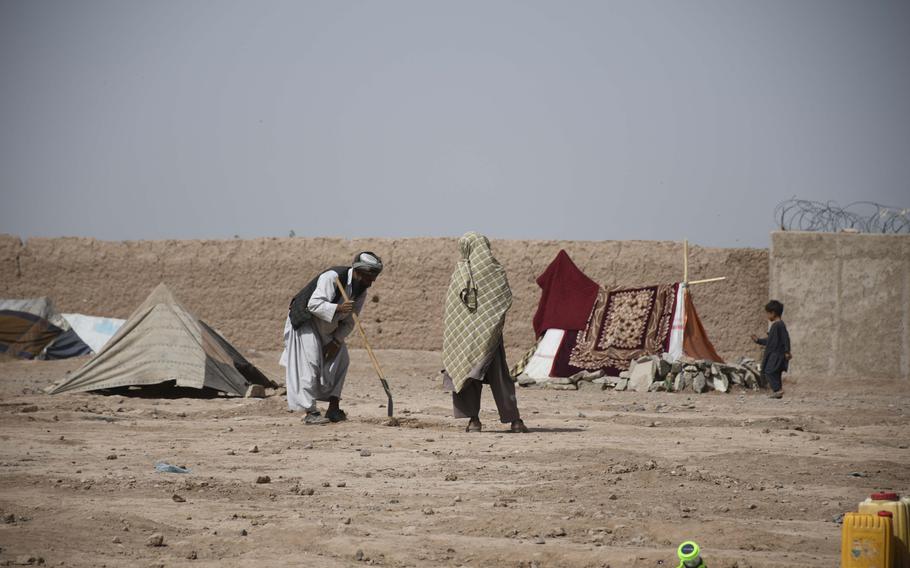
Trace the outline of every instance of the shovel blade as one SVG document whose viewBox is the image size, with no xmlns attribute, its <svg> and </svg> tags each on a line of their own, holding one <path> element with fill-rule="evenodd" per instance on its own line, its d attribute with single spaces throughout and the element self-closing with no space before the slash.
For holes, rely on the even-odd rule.
<svg viewBox="0 0 910 568">
<path fill-rule="evenodd" d="M 394 413 L 393 405 L 393 401 L 391 391 L 387 381 L 383 378 L 381 381 L 382 386 L 386 394 L 388 399 L 387 404 L 387 417 L 393 417 Z"/>
</svg>

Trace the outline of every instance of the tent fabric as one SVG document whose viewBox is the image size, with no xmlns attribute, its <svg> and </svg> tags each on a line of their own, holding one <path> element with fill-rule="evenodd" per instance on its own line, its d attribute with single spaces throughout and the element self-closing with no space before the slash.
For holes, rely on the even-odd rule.
<svg viewBox="0 0 910 568">
<path fill-rule="evenodd" d="M 5 309 L 0 311 L 0 352 L 14 357 L 31 359 L 39 355 L 42 350 L 63 332 L 61 328 L 53 324 L 43 317 L 29 312 Z"/>
<path fill-rule="evenodd" d="M 97 317 L 80 314 L 69 313 L 65 313 L 61 315 L 78 336 L 94 353 L 98 353 L 103 347 L 114 335 L 125 322 L 126 320 L 114 318 Z"/>
<path fill-rule="evenodd" d="M 680 283 L 676 296 L 674 315 L 670 333 L 670 337 L 667 352 L 671 360 L 675 361 L 679 359 L 683 356 L 683 340 L 685 329 L 685 294 L 687 287 L 687 283 Z"/>
<path fill-rule="evenodd" d="M 0 299 L 0 311 L 11 311 L 27 313 L 44 319 L 60 329 L 65 330 L 69 328 L 67 323 L 56 310 L 52 301 L 46 297 L 38 297 L 40 298 L 18 299 Z"/>
<path fill-rule="evenodd" d="M 523 372 L 529 377 L 533 379 L 540 380 L 545 379 L 550 377 L 556 356 L 566 331 L 561 329 L 547 329 L 544 334 L 531 358 L 525 367 Z"/>
<path fill-rule="evenodd" d="M 684 287 L 685 323 L 685 331 L 683 337 L 683 353 L 688 357 L 698 360 L 706 360 L 718 363 L 724 363 L 723 359 L 718 354 L 709 339 L 692 300 L 690 291 Z"/>
<path fill-rule="evenodd" d="M 667 350 L 678 284 L 670 284 L 600 292 L 585 329 L 575 334 L 566 334 L 566 338 L 574 336 L 574 340 L 564 340 L 554 363 L 554 371 L 559 372 L 559 376 L 569 376 L 581 370 L 592 371 L 602 371 L 614 375 L 629 368 L 631 361 L 643 356 L 663 353 Z"/>
<path fill-rule="evenodd" d="M 177 387 L 208 388 L 243 397 L 250 382 L 237 368 L 251 366 L 225 339 L 199 320 L 183 307 L 164 284 L 160 284 L 125 322 L 98 354 L 66 380 L 51 389 L 51 394 L 66 392 L 80 392 L 130 386 L 149 385 L 173 381 Z M 276 385 L 260 373 L 256 380 L 267 387 Z"/>
<path fill-rule="evenodd" d="M 535 334 L 539 339 L 548 329 L 579 330 L 584 329 L 600 289 L 599 285 L 583 273 L 575 264 L 564 250 L 560 250 L 556 257 L 537 279 L 537 283 L 541 290 L 541 296 L 533 321 Z"/>
<path fill-rule="evenodd" d="M 82 341 L 82 340 L 75 330 L 71 328 L 57 336 L 43 351 L 40 358 L 51 360 L 63 359 L 80 356 L 89 355 L 93 352 L 89 345 Z"/>
</svg>

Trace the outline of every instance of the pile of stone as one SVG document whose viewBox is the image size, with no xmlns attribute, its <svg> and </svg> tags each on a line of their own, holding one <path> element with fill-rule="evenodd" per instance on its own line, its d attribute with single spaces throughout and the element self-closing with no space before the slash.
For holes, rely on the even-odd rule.
<svg viewBox="0 0 910 568">
<path fill-rule="evenodd" d="M 654 392 L 658 391 L 703 393 L 713 391 L 725 393 L 737 388 L 755 390 L 768 387 L 754 359 L 742 358 L 735 364 L 724 364 L 707 361 L 684 358 L 678 361 L 671 362 L 659 356 L 653 355 L 642 357 L 632 362 L 628 371 L 621 372 L 618 377 L 607 376 L 602 372 L 582 372 L 567 378 L 551 378 L 540 381 L 521 376 L 518 381 L 521 386 L 531 386 L 535 385 L 556 390 L 577 390 L 580 384 L 587 383 L 598 385 L 604 390 L 611 389 L 618 391 L 631 390 L 639 392 Z"/>
</svg>

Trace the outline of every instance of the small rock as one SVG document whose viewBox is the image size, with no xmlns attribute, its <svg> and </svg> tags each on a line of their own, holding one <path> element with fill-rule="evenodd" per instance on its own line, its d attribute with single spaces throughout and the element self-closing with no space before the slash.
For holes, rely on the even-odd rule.
<svg viewBox="0 0 910 568">
<path fill-rule="evenodd" d="M 111 454 L 105 457 L 108 460 L 116 460 L 118 456 L 115 454 Z"/>
<path fill-rule="evenodd" d="M 547 382 L 545 387 L 551 390 L 570 390 L 574 391 L 578 390 L 577 384 L 571 384 L 573 383 L 566 384 L 562 384 L 550 382 Z"/>
<path fill-rule="evenodd" d="M 172 496 L 172 500 L 176 503 L 182 503 L 187 502 L 185 498 L 178 494 L 173 494 Z"/>
<path fill-rule="evenodd" d="M 719 392 L 724 393 L 728 392 L 730 385 L 729 379 L 718 371 L 718 375 L 713 378 L 713 385 L 715 390 Z"/>
<path fill-rule="evenodd" d="M 187 554 L 186 559 L 191 560 L 195 560 L 198 558 L 197 553 L 194 549 Z"/>
<path fill-rule="evenodd" d="M 358 549 L 355 553 L 354 557 L 355 561 L 356 561 L 360 562 L 364 560 L 364 552 L 360 549 Z"/>
<path fill-rule="evenodd" d="M 259 453 L 259 450 L 258 445 L 253 445 L 253 446 L 249 448 L 248 452 L 251 453 Z"/>
<path fill-rule="evenodd" d="M 545 544 L 545 540 L 543 538 L 539 537 L 535 539 L 534 544 L 542 545 Z"/>
<path fill-rule="evenodd" d="M 654 360 L 650 359 L 637 361 L 629 370 L 629 388 L 642 393 L 647 392 L 654 381 L 657 371 L 657 364 Z"/>
<path fill-rule="evenodd" d="M 267 484 L 271 482 L 271 480 L 270 476 L 266 475 L 257 476 L 255 483 L 259 484 Z"/>
<path fill-rule="evenodd" d="M 352 523 L 352 519 L 349 517 L 346 518 L 341 522 L 345 525 L 349 525 Z"/>
<path fill-rule="evenodd" d="M 525 374 L 523 374 L 518 377 L 518 382 L 519 386 L 525 387 L 535 385 L 537 381 Z"/>
<path fill-rule="evenodd" d="M 450 473 L 446 475 L 445 480 L 446 481 L 457 481 L 458 477 L 456 473 Z"/>
<path fill-rule="evenodd" d="M 146 542 L 146 546 L 155 547 L 159 547 L 164 546 L 164 536 L 160 533 L 154 533 L 147 538 Z"/>
<path fill-rule="evenodd" d="M 115 544 L 120 544 L 122 541 L 120 537 L 118 536 L 114 536 L 111 542 Z"/>
<path fill-rule="evenodd" d="M 360 456 L 363 457 L 369 457 L 372 455 L 370 450 L 366 449 L 362 449 L 360 452 Z"/>
<path fill-rule="evenodd" d="M 707 389 L 707 379 L 703 373 L 700 372 L 695 375 L 692 382 L 693 390 L 697 393 L 704 393 Z"/>
<path fill-rule="evenodd" d="M 435 511 L 431 508 L 425 508 L 421 511 L 426 515 L 431 515 L 435 514 Z"/>
<path fill-rule="evenodd" d="M 245 529 L 241 529 L 241 530 L 239 533 L 240 536 L 248 536 L 248 531 Z"/>
<path fill-rule="evenodd" d="M 256 384 L 251 384 L 247 389 L 245 395 L 246 398 L 265 398 L 266 394 L 264 386 Z"/>
<path fill-rule="evenodd" d="M 25 405 L 27 406 L 23 406 L 20 410 L 20 413 L 33 413 L 38 411 L 39 409 L 40 408 L 36 405 Z"/>
<path fill-rule="evenodd" d="M 336 487 L 341 488 L 345 488 L 346 486 L 346 482 L 343 482 L 343 481 L 336 484 Z"/>
</svg>

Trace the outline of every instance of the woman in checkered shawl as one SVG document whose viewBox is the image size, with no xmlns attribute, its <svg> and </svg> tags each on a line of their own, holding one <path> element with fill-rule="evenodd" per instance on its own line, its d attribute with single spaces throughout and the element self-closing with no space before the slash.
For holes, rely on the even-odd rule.
<svg viewBox="0 0 910 568">
<path fill-rule="evenodd" d="M 492 254 L 489 241 L 485 236 L 470 231 L 459 240 L 462 257 L 455 268 L 446 297 L 444 321 L 443 362 L 445 366 L 444 384 L 452 392 L 455 418 L 469 418 L 467 432 L 479 432 L 482 427 L 479 417 L 482 383 L 490 385 L 502 423 L 511 423 L 512 432 L 528 432 L 518 412 L 514 385 L 507 366 L 502 336 L 506 313 L 511 306 L 512 298 L 505 271 Z"/>
</svg>

